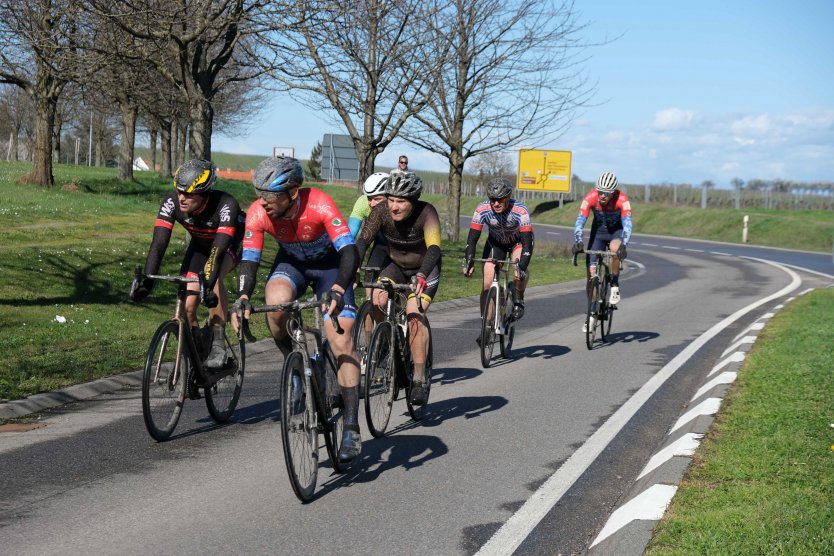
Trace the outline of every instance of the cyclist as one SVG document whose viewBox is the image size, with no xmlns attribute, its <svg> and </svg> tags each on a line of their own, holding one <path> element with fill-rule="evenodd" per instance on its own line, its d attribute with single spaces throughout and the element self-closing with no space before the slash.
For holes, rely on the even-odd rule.
<svg viewBox="0 0 834 556">
<path fill-rule="evenodd" d="M 363 222 L 375 206 L 386 201 L 385 190 L 389 177 L 389 173 L 377 172 L 369 176 L 363 184 L 364 195 L 360 196 L 355 203 L 348 221 L 348 225 L 353 238 L 356 240 Z M 368 261 L 368 266 L 383 268 L 388 262 L 388 248 L 382 235 L 378 234 L 374 242 L 374 246 Z"/>
<path fill-rule="evenodd" d="M 301 297 L 309 285 L 313 287 L 317 297 L 322 301 L 325 323 L 325 334 L 338 364 L 338 378 L 345 411 L 343 436 L 338 456 L 344 463 L 353 459 L 362 451 L 358 420 L 359 392 L 359 368 L 351 333 L 356 310 L 351 282 L 357 270 L 359 260 L 355 244 L 349 229 L 332 199 L 323 191 L 313 188 L 300 188 L 304 179 L 304 172 L 298 160 L 289 156 L 264 159 L 255 169 L 253 183 L 258 197 L 248 210 L 239 281 L 239 302 L 246 307 L 254 290 L 258 266 L 261 260 L 265 233 L 274 236 L 280 248 L 270 270 L 265 288 L 266 303 L 270 305 L 290 302 Z M 287 315 L 283 312 L 267 313 L 267 323 L 274 340 L 285 357 L 293 348 L 286 330 Z M 338 335 L 331 321 L 337 317 L 344 333 Z M 239 324 L 233 314 L 233 324 L 237 330 Z"/>
<path fill-rule="evenodd" d="M 617 253 L 617 257 L 612 258 L 611 269 L 611 285 L 609 297 L 609 304 L 616 306 L 621 298 L 619 283 L 620 261 L 627 258 L 627 247 L 632 231 L 632 214 L 630 202 L 626 194 L 618 189 L 618 181 L 614 173 L 607 171 L 600 175 L 596 182 L 596 187 L 585 196 L 580 207 L 580 211 L 575 223 L 574 234 L 575 243 L 572 249 L 574 255 L 583 252 L 582 231 L 590 213 L 594 215 L 588 246 L 588 250 L 609 250 Z M 590 288 L 590 279 L 596 275 L 597 267 L 596 260 L 586 255 L 587 287 Z"/>
<path fill-rule="evenodd" d="M 211 347 L 205 361 L 207 368 L 221 368 L 225 362 L 224 330 L 228 305 L 228 294 L 223 285 L 224 278 L 238 263 L 238 252 L 244 233 L 245 213 L 241 212 L 238 202 L 230 194 L 212 189 L 218 176 L 214 163 L 192 158 L 177 169 L 174 178 L 174 190 L 163 199 L 155 223 L 152 241 L 144 268 L 145 274 L 157 274 L 171 237 L 174 223 L 179 222 L 191 236 L 179 273 L 195 278 L 201 270 L 206 276 L 206 292 L 204 303 L 209 309 L 210 340 L 201 338 L 197 316 L 198 296 L 188 296 L 185 303 L 186 316 L 197 344 L 202 348 L 210 341 Z M 134 292 L 132 299 L 137 302 L 147 297 L 153 289 L 154 280 L 146 278 Z M 196 291 L 199 287 L 197 283 L 188 283 L 188 289 Z M 197 388 L 192 388 L 190 393 L 197 396 Z"/>
<path fill-rule="evenodd" d="M 487 185 L 488 200 L 481 202 L 476 208 L 471 221 L 465 252 L 464 276 L 471 277 L 474 271 L 474 256 L 477 243 L 484 225 L 489 226 L 489 234 L 483 250 L 482 258 L 491 258 L 504 259 L 509 253 L 513 261 L 519 261 L 514 270 L 514 286 L 517 294 L 512 316 L 516 321 L 524 315 L 524 294 L 529 278 L 528 266 L 532 257 L 534 238 L 529 210 L 525 204 L 512 198 L 513 186 L 506 178 L 498 177 L 490 179 Z M 492 263 L 484 263 L 483 268 L 484 279 L 480 306 L 483 313 L 484 304 L 496 270 Z"/>
<path fill-rule="evenodd" d="M 427 398 L 425 371 L 429 339 L 426 327 L 426 321 L 418 306 L 418 298 L 425 313 L 439 287 L 441 264 L 440 218 L 432 205 L 419 199 L 422 189 L 422 180 L 412 172 L 391 172 L 386 188 L 387 204 L 379 204 L 372 209 L 357 238 L 357 246 L 361 261 L 380 230 L 389 246 L 390 263 L 381 271 L 380 278 L 404 285 L 416 278 L 415 291 L 408 296 L 406 309 L 414 368 L 414 380 L 411 391 L 411 403 L 417 405 L 426 404 Z M 383 290 L 374 290 L 374 303 L 378 310 L 387 303 L 387 293 Z"/>
</svg>

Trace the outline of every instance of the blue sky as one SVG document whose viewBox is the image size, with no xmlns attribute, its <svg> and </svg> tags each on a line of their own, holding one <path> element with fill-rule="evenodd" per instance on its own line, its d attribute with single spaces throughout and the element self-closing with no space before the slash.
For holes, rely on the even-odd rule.
<svg viewBox="0 0 834 556">
<path fill-rule="evenodd" d="M 710 179 L 722 188 L 734 177 L 810 181 L 834 181 L 834 9 L 834 0 L 801 0 L 795 3 L 743 0 L 703 0 L 697 3 L 653 0 L 634 2 L 577 0 L 576 5 L 588 27 L 582 34 L 589 43 L 611 42 L 589 49 L 586 70 L 591 81 L 599 83 L 591 106 L 584 109 L 567 133 L 547 144 L 526 146 L 573 151 L 573 173 L 588 181 L 609 168 L 625 183 L 699 183 Z M 313 146 L 326 133 L 345 133 L 335 122 L 296 103 L 287 95 L 276 95 L 258 124 L 250 126 L 246 136 L 230 138 L 216 135 L 213 146 L 216 151 L 270 155 L 273 146 L 294 147 L 299 158 L 308 158 Z M 412 169 L 447 170 L 445 160 L 408 145 L 395 144 L 377 158 L 378 168 L 393 168 L 400 152 L 408 153 Z"/>
</svg>

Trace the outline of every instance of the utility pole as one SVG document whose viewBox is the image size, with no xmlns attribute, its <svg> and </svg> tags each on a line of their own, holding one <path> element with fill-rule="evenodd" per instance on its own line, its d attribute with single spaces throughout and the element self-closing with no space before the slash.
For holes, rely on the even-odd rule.
<svg viewBox="0 0 834 556">
<path fill-rule="evenodd" d="M 90 119 L 89 137 L 88 146 L 88 166 L 92 166 L 91 160 L 92 154 L 92 138 L 93 132 L 92 134 L 93 126 L 93 113 L 91 110 Z"/>
</svg>

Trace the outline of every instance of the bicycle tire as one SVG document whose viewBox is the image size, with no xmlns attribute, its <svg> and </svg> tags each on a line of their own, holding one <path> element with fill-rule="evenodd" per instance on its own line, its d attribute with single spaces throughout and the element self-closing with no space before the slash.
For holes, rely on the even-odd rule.
<svg viewBox="0 0 834 556">
<path fill-rule="evenodd" d="M 514 286 L 511 283 L 507 288 L 502 300 L 502 325 L 504 332 L 500 337 L 500 352 L 503 359 L 508 359 L 513 343 L 515 331 L 515 321 L 512 317 L 516 299 Z"/>
<path fill-rule="evenodd" d="M 160 325 L 153 337 L 148 350 L 143 373 L 142 392 L 142 406 L 145 425 L 150 435 L 156 440 L 161 442 L 167 440 L 175 429 L 182 411 L 187 391 L 187 379 L 191 362 L 184 345 L 180 351 L 179 338 L 179 322 L 172 320 Z M 176 364 L 179 351 L 180 362 L 179 369 Z"/>
<path fill-rule="evenodd" d="M 234 368 L 233 373 L 224 376 L 205 389 L 205 402 L 210 415 L 217 423 L 224 423 L 232 417 L 240 397 L 243 382 L 245 366 L 245 347 L 244 342 L 239 341 L 235 334 L 231 339 L 224 332 L 227 353 L 229 356 L 224 371 L 230 372 Z"/>
<path fill-rule="evenodd" d="M 285 462 L 291 485 L 296 496 L 304 503 L 312 498 L 316 485 L 318 469 L 318 433 L 316 421 L 316 411 L 313 405 L 313 398 L 308 389 L 309 382 L 305 381 L 303 357 L 301 353 L 294 351 L 286 357 L 282 371 L 280 400 L 282 440 Z"/>
<path fill-rule="evenodd" d="M 353 337 L 355 348 L 360 364 L 360 376 L 365 374 L 366 361 L 368 348 L 373 331 L 374 323 L 372 316 L 372 304 L 371 300 L 365 300 L 360 306 L 358 310 L 353 329 Z"/>
<path fill-rule="evenodd" d="M 411 402 L 410 389 L 406 394 L 407 409 L 413 420 L 418 421 L 422 419 L 425 415 L 425 408 L 428 404 L 428 400 L 430 395 L 431 383 L 431 376 L 433 368 L 433 343 L 430 325 L 426 318 L 426 326 L 429 339 L 425 369 L 425 386 L 427 395 L 425 404 L 419 405 L 413 405 Z M 408 378 L 410 386 L 413 376 Z M 411 365 L 411 371 L 413 375 L 413 365 Z"/>
<path fill-rule="evenodd" d="M 383 436 L 389 421 L 393 403 L 398 389 L 395 374 L 395 351 L 394 338 L 395 332 L 392 323 L 386 321 L 377 324 L 371 339 L 368 356 L 365 378 L 365 411 L 368 428 L 372 435 L 377 438 Z"/>
<path fill-rule="evenodd" d="M 338 455 L 344 427 L 344 414 L 341 396 L 341 389 L 338 383 L 337 367 L 335 358 L 326 341 L 322 348 L 323 358 L 321 362 L 323 366 L 323 374 L 324 384 L 319 386 L 325 395 L 319 397 L 323 412 L 323 417 L 320 422 L 324 425 L 323 430 L 327 452 L 334 470 L 339 473 L 343 472 L 346 466 L 339 462 Z"/>
<path fill-rule="evenodd" d="M 489 368 L 493 353 L 495 341 L 494 318 L 494 311 L 498 310 L 496 291 L 494 288 L 490 288 L 484 304 L 484 308 L 482 316 L 482 321 L 480 341 L 480 351 L 482 367 Z"/>
<path fill-rule="evenodd" d="M 597 309 L 599 297 L 599 279 L 595 276 L 592 280 L 588 301 L 585 324 L 585 336 L 587 349 L 592 350 L 595 339 L 596 330 L 599 325 L 599 320 L 597 317 Z M 590 323 L 593 316 L 593 324 Z"/>
</svg>

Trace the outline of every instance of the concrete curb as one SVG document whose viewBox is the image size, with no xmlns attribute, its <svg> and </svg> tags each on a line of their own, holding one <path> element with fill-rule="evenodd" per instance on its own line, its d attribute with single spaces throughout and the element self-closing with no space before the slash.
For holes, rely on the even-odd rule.
<svg viewBox="0 0 834 556">
<path fill-rule="evenodd" d="M 722 354 L 720 359 L 707 376 L 704 384 L 696 393 L 677 421 L 671 428 L 663 445 L 650 459 L 590 546 L 587 555 L 592 556 L 637 556 L 642 555 L 652 538 L 655 526 L 663 517 L 692 461 L 695 452 L 712 425 L 726 394 L 734 383 L 746 357 L 764 324 L 780 309 L 797 296 L 793 296 L 778 304 L 734 338 L 732 343 Z"/>
<path fill-rule="evenodd" d="M 35 394 L 24 399 L 7 401 L 0 403 L 0 420 L 5 420 L 21 418 L 30 414 L 72 403 L 82 401 L 130 387 L 141 387 L 143 371 L 139 370 L 65 388 L 55 391 Z M 525 298 L 530 299 L 581 288 L 581 284 L 575 281 L 565 283 L 528 288 Z M 431 307 L 433 312 L 451 311 L 463 308 L 477 307 L 479 295 L 434 303 Z M 246 349 L 249 356 L 276 348 L 271 339 L 263 339 L 247 345 Z"/>
</svg>

